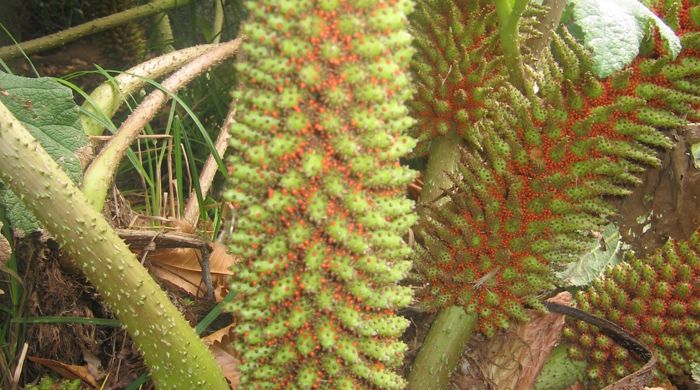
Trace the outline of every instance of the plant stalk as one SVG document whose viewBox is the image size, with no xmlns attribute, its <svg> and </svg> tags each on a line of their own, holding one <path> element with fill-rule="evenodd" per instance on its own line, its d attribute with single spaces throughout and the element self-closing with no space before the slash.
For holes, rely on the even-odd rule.
<svg viewBox="0 0 700 390">
<path fill-rule="evenodd" d="M 107 306 L 121 322 L 139 348 L 150 371 L 154 382 L 159 389 L 230 389 L 221 370 L 213 356 L 184 318 L 100 213 L 89 204 L 87 199 L 23 125 L 4 105 L 0 102 L 0 178 L 24 203 L 43 225 L 56 239 L 74 263 L 101 294 Z"/>
<path fill-rule="evenodd" d="M 215 45 L 198 45 L 160 56 L 137 65 L 107 81 L 99 86 L 91 93 L 82 106 L 81 124 L 86 136 L 100 136 L 106 126 L 96 118 L 111 119 L 124 101 L 125 97 L 144 87 L 148 83 L 147 79 L 156 79 L 179 68 L 186 63 L 201 55 Z"/>
<path fill-rule="evenodd" d="M 477 316 L 473 314 L 467 314 L 461 307 L 453 306 L 442 310 L 435 319 L 412 366 L 408 379 L 409 384 L 408 388 L 412 390 L 437 390 L 447 388 L 450 376 L 457 364 L 477 323 Z M 420 198 L 421 203 L 428 203 L 438 198 L 443 191 L 452 184 L 445 172 L 455 172 L 459 160 L 461 139 L 454 131 L 442 137 L 435 139 L 431 146 L 429 161 L 425 172 L 424 183 Z"/>
<path fill-rule="evenodd" d="M 439 197 L 443 191 L 452 185 L 450 178 L 444 173 L 451 173 L 455 172 L 459 161 L 460 153 L 459 147 L 463 143 L 457 132 L 451 131 L 445 135 L 437 138 L 432 141 L 428 162 L 423 179 L 424 183 L 420 196 L 420 203 L 425 204 L 433 201 Z"/>
<path fill-rule="evenodd" d="M 510 82 L 517 88 L 524 93 L 529 94 L 528 88 L 531 88 L 527 85 L 522 58 L 520 52 L 518 28 L 520 18 L 526 7 L 529 0 L 494 0 L 499 21 L 499 32 L 501 47 L 503 53 L 505 64 L 509 70 Z"/>
<path fill-rule="evenodd" d="M 166 12 L 156 15 L 152 18 L 154 25 L 153 45 L 159 53 L 170 53 L 176 50 L 173 45 L 174 38 L 169 18 Z M 151 0 L 151 2 L 156 2 L 159 0 Z"/>
<path fill-rule="evenodd" d="M 130 145 L 136 138 L 142 129 L 153 117 L 168 100 L 172 96 L 183 86 L 187 84 L 200 74 L 234 54 L 241 43 L 241 38 L 218 45 L 191 62 L 164 81 L 162 87 L 167 93 L 160 89 L 155 90 L 149 94 L 120 127 L 117 133 L 101 151 L 96 157 L 85 172 L 82 187 L 84 193 L 92 206 L 101 210 L 119 164 Z"/>
<path fill-rule="evenodd" d="M 223 31 L 224 17 L 224 9 L 223 0 L 214 0 L 215 6 L 214 19 L 212 29 L 212 43 L 219 43 Z"/>
<path fill-rule="evenodd" d="M 208 193 L 216 173 L 218 169 L 218 165 L 213 154 L 210 154 L 199 176 L 199 183 L 201 192 L 203 196 Z M 216 151 L 220 156 L 224 155 L 228 147 L 228 143 L 231 136 L 229 129 L 234 122 L 235 108 L 232 107 L 223 123 L 219 134 L 215 143 Z M 183 219 L 192 226 L 196 227 L 200 214 L 199 203 L 194 189 L 188 196 L 187 204 L 184 209 L 184 215 Z"/>
<path fill-rule="evenodd" d="M 139 6 L 85 23 L 59 32 L 35 39 L 20 43 L 19 45 L 10 45 L 0 48 L 0 58 L 5 60 L 21 56 L 23 52 L 27 55 L 53 48 L 61 46 L 86 36 L 107 30 L 143 18 L 174 8 L 188 4 L 192 0 L 159 0 Z"/>
<path fill-rule="evenodd" d="M 412 366 L 408 379 L 409 384 L 408 388 L 412 390 L 441 390 L 447 388 L 450 376 L 457 364 L 476 326 L 478 316 L 465 313 L 462 307 L 453 306 L 442 310 L 435 319 Z"/>
</svg>

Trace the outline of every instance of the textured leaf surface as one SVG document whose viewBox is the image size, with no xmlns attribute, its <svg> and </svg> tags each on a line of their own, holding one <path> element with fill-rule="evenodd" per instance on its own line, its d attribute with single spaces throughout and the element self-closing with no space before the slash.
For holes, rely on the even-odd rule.
<svg viewBox="0 0 700 390">
<path fill-rule="evenodd" d="M 621 261 L 620 254 L 624 244 L 621 240 L 619 230 L 613 224 L 609 224 L 605 228 L 600 238 L 581 256 L 577 262 L 569 264 L 566 269 L 557 275 L 569 285 L 580 286 L 589 284 L 595 279 L 602 274 L 607 266 L 615 266 Z"/>
<path fill-rule="evenodd" d="M 568 0 L 573 9 L 574 21 L 583 31 L 585 46 L 592 51 L 593 71 L 600 77 L 606 77 L 632 62 L 639 52 L 639 48 L 647 30 L 651 26 L 657 27 L 661 36 L 674 56 L 681 51 L 681 42 L 670 27 L 641 3 L 635 0 Z"/>
<path fill-rule="evenodd" d="M 696 143 L 692 145 L 691 146 L 691 152 L 693 159 L 693 163 L 695 167 L 695 168 L 700 169 L 700 143 Z"/>
<path fill-rule="evenodd" d="M 26 78 L 0 72 L 0 100 L 27 128 L 49 154 L 56 161 L 74 182 L 79 182 L 82 177 L 81 163 L 77 155 L 89 148 L 88 140 L 80 127 L 78 108 L 73 99 L 71 90 L 50 78 Z M 14 193 L 0 186 L 0 203 L 6 210 L 13 229 L 26 233 L 38 230 L 39 224 Z"/>
</svg>

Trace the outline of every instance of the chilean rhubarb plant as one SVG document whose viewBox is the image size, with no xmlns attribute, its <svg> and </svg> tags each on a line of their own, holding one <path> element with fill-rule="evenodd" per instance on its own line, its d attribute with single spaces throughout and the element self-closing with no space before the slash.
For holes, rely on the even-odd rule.
<svg viewBox="0 0 700 390">
<path fill-rule="evenodd" d="M 401 281 L 411 273 L 417 281 L 417 304 L 428 311 L 440 311 L 407 379 L 410 389 L 443 388 L 473 328 L 489 337 L 529 318 L 526 307 L 544 309 L 540 299 L 562 284 L 556 272 L 579 258 L 616 211 L 610 200 L 629 194 L 647 168 L 661 165 L 658 153 L 674 146 L 666 132 L 699 120 L 698 0 L 649 1 L 650 10 L 631 0 L 610 6 L 594 0 L 570 0 L 568 10 L 516 0 L 265 0 L 245 2 L 249 13 L 241 57 L 236 66 L 240 83 L 234 94 L 237 121 L 230 127 L 232 148 L 225 197 L 236 209 L 229 248 L 238 259 L 232 282 L 233 346 L 239 357 L 243 389 L 403 389 L 408 383 L 396 372 L 407 348 L 400 338 L 409 323 L 395 311 L 414 302 L 413 288 Z M 38 145 L 9 113 L 0 110 L 0 148 L 4 181 L 20 194 L 77 259 L 100 258 L 80 262 L 129 329 L 141 329 L 144 317 L 128 319 L 144 306 L 152 316 L 166 311 L 172 320 L 134 332 L 154 375 L 168 385 L 167 370 L 181 370 L 194 357 L 210 374 L 217 386 L 222 384 L 209 356 L 162 298 L 130 264 L 134 259 L 66 177 L 57 174 L 54 162 L 37 152 Z M 619 324 L 654 350 L 663 374 L 687 373 L 699 359 L 698 234 L 688 241 L 670 241 L 662 251 L 646 259 L 629 258 L 576 297 L 580 307 Z M 570 358 L 588 361 L 587 376 L 595 386 L 613 382 L 636 368 L 627 351 L 589 325 L 571 322 L 565 332 Z M 417 174 L 399 163 L 408 156 L 428 159 L 418 213 L 404 193 Z M 154 331 L 170 335 L 173 328 L 190 342 L 193 350 L 167 354 L 169 339 L 156 337 Z M 613 37 L 616 11 L 632 35 L 619 40 L 624 56 L 612 52 L 616 40 L 600 34 L 609 27 Z M 558 353 L 550 365 L 583 366 Z M 413 251 L 404 239 L 416 221 Z M 194 376 L 180 387 L 200 386 Z M 80 205 L 86 213 L 73 212 L 71 205 Z"/>
<path fill-rule="evenodd" d="M 487 337 L 526 317 L 524 306 L 541 307 L 540 296 L 558 284 L 553 271 L 578 258 L 593 239 L 589 232 L 600 230 L 615 211 L 606 199 L 627 194 L 647 166 L 658 166 L 657 149 L 672 147 L 671 141 L 659 130 L 676 128 L 698 118 L 699 91 L 697 81 L 698 64 L 693 39 L 684 35 L 694 11 L 689 2 L 675 4 L 685 47 L 684 54 L 675 59 L 655 29 L 639 58 L 606 78 L 600 78 L 588 51 L 562 26 L 551 39 L 551 45 L 536 58 L 522 57 L 531 66 L 526 85 L 518 85 L 509 72 L 521 72 L 523 68 L 501 67 L 488 71 L 490 65 L 513 54 L 506 50 L 503 30 L 492 27 L 494 12 L 500 15 L 502 3 L 496 2 L 496 10 L 453 2 L 422 1 L 415 17 L 418 53 L 413 59 L 421 97 L 412 106 L 419 122 L 416 130 L 424 141 L 453 131 L 468 142 L 450 176 L 452 186 L 442 198 L 426 204 L 417 231 L 420 245 L 416 247 L 416 268 L 425 284 L 418 297 L 428 309 L 443 309 L 455 304 L 474 314 L 464 319 L 465 330 L 478 316 L 478 327 Z M 429 388 L 429 372 L 443 360 L 454 361 L 445 352 L 425 345 L 415 364 L 410 383 L 416 388 Z M 439 315 L 430 333 L 438 334 L 455 325 Z M 434 139 L 430 159 L 437 158 L 436 153 L 455 153 L 435 148 L 439 141 Z M 501 49 L 497 48 L 497 33 L 501 38 Z"/>
</svg>

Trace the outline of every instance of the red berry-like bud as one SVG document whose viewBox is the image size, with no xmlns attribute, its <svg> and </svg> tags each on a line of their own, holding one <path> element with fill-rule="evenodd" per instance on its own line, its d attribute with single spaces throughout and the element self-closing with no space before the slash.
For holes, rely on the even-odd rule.
<svg viewBox="0 0 700 390">
<path fill-rule="evenodd" d="M 662 335 L 658 337 L 659 343 L 659 345 L 664 348 L 669 349 L 675 349 L 679 347 L 679 343 L 678 340 L 673 337 L 666 335 Z"/>
<path fill-rule="evenodd" d="M 650 265 L 646 264 L 643 264 L 639 270 L 640 271 L 640 275 L 644 282 L 650 283 L 654 283 L 654 285 L 657 281 L 656 278 L 656 273 Z"/>
<path fill-rule="evenodd" d="M 695 316 L 700 316 L 700 298 L 695 298 L 690 300 L 690 302 L 688 306 L 688 311 L 690 315 Z"/>
<path fill-rule="evenodd" d="M 639 320 L 633 316 L 631 315 L 630 315 L 623 317 L 620 323 L 626 329 L 631 332 L 633 332 L 637 331 L 640 327 Z"/>
<path fill-rule="evenodd" d="M 596 350 L 592 352 L 591 356 L 592 360 L 600 363 L 606 361 L 608 357 L 608 353 L 602 350 Z"/>
<path fill-rule="evenodd" d="M 628 359 L 629 357 L 629 352 L 624 348 L 618 345 L 614 345 L 612 349 L 612 355 L 615 359 L 624 361 Z"/>
<path fill-rule="evenodd" d="M 598 367 L 592 367 L 587 371 L 587 375 L 589 379 L 594 380 L 599 379 L 601 375 L 600 370 Z"/>
<path fill-rule="evenodd" d="M 658 334 L 663 331 L 665 326 L 665 322 L 663 318 L 656 316 L 649 318 L 643 323 L 644 328 L 648 331 L 653 334 Z"/>
<path fill-rule="evenodd" d="M 684 315 L 685 315 L 685 304 L 679 301 L 674 300 L 668 305 L 667 310 L 668 314 L 669 314 L 676 317 L 680 317 Z"/>
<path fill-rule="evenodd" d="M 647 333 L 642 333 L 638 335 L 639 340 L 646 344 L 647 345 L 654 345 L 656 338 L 654 335 Z"/>
<path fill-rule="evenodd" d="M 684 323 L 682 319 L 676 318 L 669 318 L 666 322 L 667 332 L 674 335 L 679 334 L 684 331 Z"/>
<path fill-rule="evenodd" d="M 649 305 L 649 312 L 652 314 L 657 315 L 661 315 L 665 312 L 666 308 L 666 303 L 661 299 L 656 298 L 652 300 Z"/>
<path fill-rule="evenodd" d="M 671 283 L 675 280 L 675 276 L 676 272 L 673 265 L 666 263 L 661 266 L 659 271 L 659 275 L 665 281 Z"/>
<path fill-rule="evenodd" d="M 562 336 L 567 339 L 574 339 L 576 336 L 577 335 L 575 330 L 569 326 L 565 326 L 562 330 Z"/>
<path fill-rule="evenodd" d="M 568 348 L 568 353 L 571 358 L 575 360 L 584 360 L 585 358 L 584 354 L 581 348 L 577 346 L 573 345 Z"/>
<path fill-rule="evenodd" d="M 614 365 L 613 364 L 612 371 L 617 378 L 623 377 L 626 376 L 628 371 L 627 370 L 624 364 L 618 363 Z"/>
<path fill-rule="evenodd" d="M 690 296 L 692 289 L 691 285 L 687 282 L 681 282 L 676 285 L 674 292 L 674 296 L 682 300 L 686 299 Z"/>
<path fill-rule="evenodd" d="M 640 298 L 634 298 L 631 302 L 629 308 L 630 306 L 630 309 L 631 313 L 638 316 L 643 314 L 644 313 L 646 309 L 646 305 L 644 299 Z"/>
<path fill-rule="evenodd" d="M 596 335 L 595 342 L 596 346 L 601 349 L 607 350 L 609 348 L 613 345 L 613 341 L 607 336 L 602 334 L 597 336 Z"/>
<path fill-rule="evenodd" d="M 636 288 L 636 292 L 638 297 L 643 298 L 649 298 L 651 295 L 652 289 L 651 284 L 647 281 L 641 281 L 639 285 Z"/>
<path fill-rule="evenodd" d="M 613 308 L 608 311 L 607 315 L 607 319 L 615 323 L 620 323 L 621 320 L 623 316 L 622 312 L 620 310 Z"/>
<path fill-rule="evenodd" d="M 585 333 L 590 331 L 591 329 L 591 325 L 590 325 L 585 322 L 581 321 L 577 321 L 576 323 L 576 327 L 579 333 Z"/>
<path fill-rule="evenodd" d="M 663 298 L 667 298 L 671 296 L 672 291 L 671 287 L 668 282 L 662 281 L 657 283 L 655 291 L 655 295 Z"/>
</svg>

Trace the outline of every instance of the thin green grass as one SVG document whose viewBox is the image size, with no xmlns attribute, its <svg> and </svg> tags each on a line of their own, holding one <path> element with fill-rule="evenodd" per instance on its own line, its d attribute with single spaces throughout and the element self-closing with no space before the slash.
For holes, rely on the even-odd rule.
<svg viewBox="0 0 700 390">
<path fill-rule="evenodd" d="M 112 327 L 121 327 L 121 322 L 115 319 L 114 319 L 79 317 L 72 317 L 68 316 L 64 317 L 60 316 L 43 316 L 39 317 L 29 317 L 14 319 L 10 322 L 18 324 L 75 324 L 90 325 Z"/>
<path fill-rule="evenodd" d="M 22 54 L 22 55 L 26 60 L 29 64 L 36 77 L 41 77 L 39 73 L 31 60 L 22 48 L 18 41 L 14 37 L 1 22 L 0 27 L 5 33 L 12 41 L 14 45 L 16 45 Z M 2 62 L 3 66 L 8 70 L 8 73 L 12 73 L 4 62 Z"/>
</svg>

